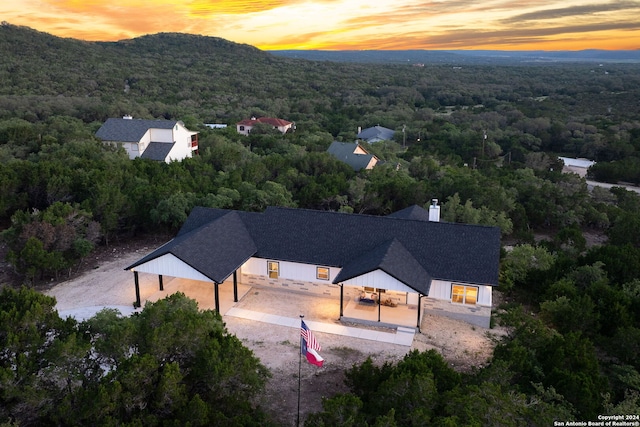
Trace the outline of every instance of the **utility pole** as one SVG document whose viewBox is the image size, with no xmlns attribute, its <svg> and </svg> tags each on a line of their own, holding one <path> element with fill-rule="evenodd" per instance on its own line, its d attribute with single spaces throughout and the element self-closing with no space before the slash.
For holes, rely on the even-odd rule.
<svg viewBox="0 0 640 427">
<path fill-rule="evenodd" d="M 486 131 L 484 131 L 482 143 L 482 148 L 481 159 L 484 160 L 485 154 L 484 156 L 485 150 L 485 142 L 487 138 L 487 134 Z"/>
<path fill-rule="evenodd" d="M 403 131 L 403 148 L 405 148 L 406 140 L 406 125 L 403 124 L 402 133 Z"/>
</svg>

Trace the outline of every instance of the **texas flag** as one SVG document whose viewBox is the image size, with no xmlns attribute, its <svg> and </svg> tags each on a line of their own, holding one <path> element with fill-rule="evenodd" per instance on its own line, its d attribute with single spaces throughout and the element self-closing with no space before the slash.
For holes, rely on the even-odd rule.
<svg viewBox="0 0 640 427">
<path fill-rule="evenodd" d="M 321 348 L 315 337 L 312 333 L 307 326 L 304 321 L 301 320 L 301 354 L 305 355 L 309 363 L 321 367 L 323 366 L 324 359 L 320 356 L 318 352 Z"/>
</svg>

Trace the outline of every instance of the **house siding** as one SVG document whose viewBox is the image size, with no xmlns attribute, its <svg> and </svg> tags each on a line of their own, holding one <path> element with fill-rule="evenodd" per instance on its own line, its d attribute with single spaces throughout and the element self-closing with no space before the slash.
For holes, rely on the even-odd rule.
<svg viewBox="0 0 640 427">
<path fill-rule="evenodd" d="M 176 143 L 168 155 L 166 160 L 167 164 L 171 161 L 180 160 L 187 158 L 191 158 L 193 151 L 191 145 L 191 132 L 181 125 L 177 124 L 172 132 L 170 129 L 169 140 L 162 140 L 161 142 L 170 142 L 176 141 Z M 159 131 L 165 131 L 160 129 L 159 129 Z"/>
<path fill-rule="evenodd" d="M 473 284 L 453 282 L 437 280 L 433 280 L 430 289 L 428 297 L 434 299 L 446 301 L 451 301 L 452 295 L 451 296 L 452 284 L 457 284 L 469 286 L 474 286 L 478 288 L 478 294 L 477 305 L 491 307 L 492 305 L 492 287 L 490 286 Z"/>
<path fill-rule="evenodd" d="M 379 288 L 381 289 L 399 291 L 403 293 L 411 292 L 415 293 L 415 291 L 396 279 L 384 272 L 379 270 L 374 271 L 354 278 L 344 282 L 347 286 L 355 286 Z"/>
<path fill-rule="evenodd" d="M 138 147 L 138 143 L 123 143 L 122 145 L 129 157 L 129 159 L 133 160 L 135 158 L 140 156 L 139 148 Z"/>
<path fill-rule="evenodd" d="M 237 125 L 237 132 L 240 134 L 247 136 L 249 135 L 250 131 L 252 128 L 252 126 L 246 125 Z"/>
<path fill-rule="evenodd" d="M 153 274 L 190 279 L 213 283 L 213 281 L 206 276 L 191 267 L 171 254 L 166 254 L 143 264 L 135 268 L 134 271 Z"/>
<path fill-rule="evenodd" d="M 269 260 L 258 258 L 251 258 L 241 267 L 240 272 L 241 282 L 245 284 L 271 287 L 310 293 L 326 296 L 339 297 L 340 293 L 340 286 L 331 283 L 340 270 L 339 268 L 323 266 L 318 267 L 329 268 L 330 278 L 329 280 L 316 279 L 316 266 L 285 261 Z M 279 264 L 279 278 L 268 278 L 267 265 L 267 261 L 277 261 Z"/>
<path fill-rule="evenodd" d="M 425 298 L 424 305 L 425 313 L 449 317 L 486 328 L 490 327 L 491 308 L 492 300 L 492 287 L 490 286 L 437 280 L 433 280 L 430 289 L 429 296 Z M 474 286 L 478 288 L 477 304 L 473 305 L 468 305 L 451 302 L 451 292 L 453 284 L 457 284 L 469 286 Z"/>
<path fill-rule="evenodd" d="M 151 128 L 145 136 L 149 135 L 149 141 L 158 142 L 163 142 L 172 143 L 174 140 L 174 133 L 173 129 L 159 129 Z M 176 140 L 178 139 L 178 135 L 176 135 Z"/>
<path fill-rule="evenodd" d="M 353 153 L 356 154 L 360 154 L 364 155 L 369 154 L 369 153 L 357 144 L 356 143 L 356 148 L 355 148 Z"/>
</svg>

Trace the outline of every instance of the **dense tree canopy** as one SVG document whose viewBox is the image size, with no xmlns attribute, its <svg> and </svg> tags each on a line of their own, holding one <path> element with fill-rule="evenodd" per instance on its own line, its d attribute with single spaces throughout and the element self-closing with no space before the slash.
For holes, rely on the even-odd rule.
<svg viewBox="0 0 640 427">
<path fill-rule="evenodd" d="M 219 315 L 211 311 L 199 311 L 195 302 L 178 293 L 155 303 L 148 303 L 139 315 L 125 318 L 116 311 L 105 309 L 89 320 L 79 323 L 70 318 L 62 320 L 54 309 L 55 300 L 28 289 L 13 290 L 5 287 L 0 296 L 0 344 L 4 350 L 0 353 L 0 423 L 14 422 L 21 426 L 60 425 L 248 425 L 262 426 L 270 423 L 265 415 L 251 405 L 252 399 L 263 387 L 269 372 L 236 337 L 227 333 Z"/>
<path fill-rule="evenodd" d="M 622 188 L 591 188 L 579 175 L 563 173 L 559 156 L 584 156 L 596 161 L 587 176 L 621 185 L 640 182 L 640 72 L 634 64 L 555 63 L 510 65 L 430 64 L 419 66 L 311 61 L 283 58 L 220 39 L 179 34 L 161 34 L 113 43 L 91 43 L 59 38 L 3 23 L 0 29 L 0 223 L 8 261 L 28 285 L 67 274 L 98 245 L 108 245 L 114 238 L 177 230 L 194 206 L 261 211 L 272 205 L 383 215 L 413 205 L 427 206 L 434 197 L 441 203 L 443 220 L 501 227 L 505 245 L 499 285 L 509 304 L 497 308 L 493 321 L 507 325 L 511 333 L 499 343 L 491 363 L 477 372 L 461 374 L 452 371 L 435 352 L 413 353 L 397 364 L 378 367 L 367 361 L 347 374 L 350 393 L 326 399 L 323 411 L 310 417 L 307 425 L 551 425 L 553 420 L 589 419 L 598 414 L 639 413 L 640 399 L 640 196 Z M 20 425 L 78 424 L 101 418 L 107 424 L 194 424 L 265 425 L 264 415 L 247 404 L 265 381 L 266 371 L 224 328 L 216 314 L 200 311 L 180 295 L 150 306 L 140 316 L 124 319 L 109 310 L 82 324 L 56 316 L 52 300 L 27 290 L 4 290 L 0 302 L 0 400 L 0 421 L 17 420 Z M 129 160 L 127 155 L 96 140 L 95 132 L 106 119 L 126 114 L 137 118 L 182 120 L 188 128 L 199 132 L 199 155 L 168 164 L 141 159 Z M 333 140 L 353 142 L 359 128 L 379 125 L 396 130 L 395 140 L 366 146 L 382 161 L 372 170 L 355 171 L 325 152 Z M 236 133 L 234 123 L 254 115 L 280 117 L 296 123 L 295 131 L 282 135 L 267 129 L 244 136 Z M 226 129 L 209 129 L 204 123 L 228 123 Z M 245 361 L 240 371 L 229 369 L 239 360 Z M 598 245 L 587 241 L 589 235 L 599 236 Z"/>
</svg>

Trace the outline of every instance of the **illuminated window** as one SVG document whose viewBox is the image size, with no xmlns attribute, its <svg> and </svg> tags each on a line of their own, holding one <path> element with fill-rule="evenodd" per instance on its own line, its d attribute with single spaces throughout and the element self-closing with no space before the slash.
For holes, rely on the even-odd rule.
<svg viewBox="0 0 640 427">
<path fill-rule="evenodd" d="M 329 268 L 321 267 L 317 267 L 317 279 L 324 280 L 329 280 L 330 276 Z"/>
<path fill-rule="evenodd" d="M 452 285 L 452 302 L 462 304 L 475 305 L 477 302 L 478 291 L 478 287 L 474 286 Z"/>
<path fill-rule="evenodd" d="M 279 277 L 279 262 L 268 261 L 268 277 L 270 278 L 274 278 L 274 279 Z"/>
</svg>

